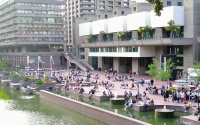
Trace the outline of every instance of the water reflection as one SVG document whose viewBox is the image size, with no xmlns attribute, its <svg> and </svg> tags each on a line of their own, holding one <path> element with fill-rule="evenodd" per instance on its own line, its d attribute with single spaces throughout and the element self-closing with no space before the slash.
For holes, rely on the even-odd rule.
<svg viewBox="0 0 200 125">
<path fill-rule="evenodd" d="M 63 107 L 50 102 L 43 99 L 41 99 L 36 96 L 29 96 L 25 95 L 18 90 L 14 90 L 10 91 L 11 88 L 6 86 L 1 86 L 0 84 L 0 89 L 2 88 L 5 92 L 10 98 L 10 101 L 4 101 L 0 100 L 0 112 L 1 110 L 0 117 L 0 125 L 92 125 L 96 124 L 101 125 L 106 125 L 106 123 L 104 123 L 95 119 L 89 117 Z"/>
<path fill-rule="evenodd" d="M 173 118 L 168 119 L 162 118 L 156 118 L 154 113 L 156 112 L 152 111 L 144 112 L 139 112 L 128 109 L 123 105 L 110 105 L 110 102 L 108 101 L 100 101 L 88 98 L 81 95 L 72 94 L 67 92 L 63 92 L 59 93 L 58 91 L 58 94 L 63 95 L 69 98 L 73 97 L 72 99 L 76 100 L 92 105 L 108 110 L 116 113 L 120 114 L 136 119 L 146 122 L 147 122 L 154 125 L 164 125 L 162 124 L 171 125 L 175 125 L 180 124 L 180 116 L 189 115 L 191 114 L 187 113 L 186 114 L 182 112 L 175 112 L 175 117 Z"/>
</svg>

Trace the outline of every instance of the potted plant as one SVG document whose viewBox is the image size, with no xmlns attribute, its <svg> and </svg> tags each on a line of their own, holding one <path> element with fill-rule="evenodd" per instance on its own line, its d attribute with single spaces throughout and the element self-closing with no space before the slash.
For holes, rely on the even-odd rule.
<svg viewBox="0 0 200 125">
<path fill-rule="evenodd" d="M 30 78 L 28 77 L 24 77 L 22 80 L 22 82 L 26 82 L 30 80 Z"/>
<path fill-rule="evenodd" d="M 15 74 L 9 78 L 14 79 L 15 79 L 19 77 L 19 75 Z"/>
<path fill-rule="evenodd" d="M 35 84 L 37 85 L 35 86 L 39 86 L 45 83 L 41 80 L 37 80 Z"/>
<path fill-rule="evenodd" d="M 72 76 L 69 76 L 70 79 Z M 68 78 L 68 76 L 65 77 Z"/>
<path fill-rule="evenodd" d="M 88 78 L 84 80 L 87 82 L 89 82 L 91 80 Z"/>
<path fill-rule="evenodd" d="M 40 71 L 41 74 L 44 74 L 44 71 Z"/>
</svg>

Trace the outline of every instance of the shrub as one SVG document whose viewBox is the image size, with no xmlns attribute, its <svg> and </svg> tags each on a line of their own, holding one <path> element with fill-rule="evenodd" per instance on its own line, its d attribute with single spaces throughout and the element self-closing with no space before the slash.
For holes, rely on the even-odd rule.
<svg viewBox="0 0 200 125">
<path fill-rule="evenodd" d="M 90 79 L 85 79 L 85 81 L 90 81 Z"/>
<path fill-rule="evenodd" d="M 10 77 L 11 79 L 15 79 L 19 77 L 19 75 L 15 74 Z"/>
<path fill-rule="evenodd" d="M 176 90 L 176 88 L 172 87 L 170 87 L 169 90 Z"/>
<path fill-rule="evenodd" d="M 5 62 L 6 67 L 12 67 L 12 63 L 8 62 Z"/>
<path fill-rule="evenodd" d="M 22 82 L 26 82 L 30 80 L 30 78 L 28 77 L 24 77 L 22 80 Z"/>
<path fill-rule="evenodd" d="M 40 86 L 41 85 L 45 83 L 41 80 L 36 80 L 36 86 Z"/>
<path fill-rule="evenodd" d="M 9 73 L 11 74 L 16 74 L 13 72 L 13 71 Z"/>
<path fill-rule="evenodd" d="M 5 72 L 4 71 L 3 76 L 7 76 L 11 74 L 9 72 Z"/>
<path fill-rule="evenodd" d="M 19 72 L 19 76 L 25 76 L 23 72 Z"/>
<path fill-rule="evenodd" d="M 70 79 L 72 76 L 69 76 Z M 68 76 L 65 77 L 68 78 Z"/>
<path fill-rule="evenodd" d="M 41 74 L 44 74 L 44 71 L 40 71 Z"/>
<path fill-rule="evenodd" d="M 30 79 L 38 79 L 34 76 L 30 76 Z"/>
<path fill-rule="evenodd" d="M 43 81 L 46 82 L 50 82 L 49 77 L 46 75 Z"/>
</svg>

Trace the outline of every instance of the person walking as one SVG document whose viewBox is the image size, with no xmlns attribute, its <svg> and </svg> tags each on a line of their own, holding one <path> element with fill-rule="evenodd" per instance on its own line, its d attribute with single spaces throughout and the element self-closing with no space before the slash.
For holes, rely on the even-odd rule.
<svg viewBox="0 0 200 125">
<path fill-rule="evenodd" d="M 185 95 L 183 91 L 180 92 L 181 102 L 183 102 L 184 98 Z"/>
</svg>

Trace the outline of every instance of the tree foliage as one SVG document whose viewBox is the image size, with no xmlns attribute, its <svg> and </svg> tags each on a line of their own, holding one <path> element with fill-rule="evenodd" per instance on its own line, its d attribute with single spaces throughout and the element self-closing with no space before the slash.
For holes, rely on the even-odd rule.
<svg viewBox="0 0 200 125">
<path fill-rule="evenodd" d="M 169 26 L 164 27 L 166 31 L 170 31 L 170 38 L 173 38 L 173 32 L 175 31 L 176 27 L 175 22 L 172 20 L 171 19 L 168 23 Z"/>
<path fill-rule="evenodd" d="M 151 65 L 150 63 L 148 66 L 149 68 L 148 74 L 154 78 L 156 78 L 156 77 L 158 74 L 158 70 L 159 64 L 155 58 L 153 58 L 152 61 L 153 61 Z"/>
<path fill-rule="evenodd" d="M 200 62 L 196 61 L 195 60 L 193 67 L 194 69 L 189 72 L 190 73 L 196 73 L 197 74 L 196 79 L 198 81 L 200 81 Z"/>
<path fill-rule="evenodd" d="M 170 58 L 164 63 L 162 63 L 162 65 L 161 70 L 158 70 L 158 73 L 156 77 L 159 78 L 161 78 L 161 80 L 166 81 L 171 78 L 172 78 L 172 73 L 174 69 L 176 69 L 175 63 L 172 62 L 172 58 Z"/>
<path fill-rule="evenodd" d="M 39 86 L 45 83 L 40 79 L 41 80 L 36 80 L 36 86 Z"/>
<path fill-rule="evenodd" d="M 19 75 L 15 74 L 10 77 L 11 79 L 15 79 L 19 77 Z"/>
<path fill-rule="evenodd" d="M 28 77 L 24 77 L 22 80 L 22 82 L 26 82 L 30 80 L 30 78 Z"/>
<path fill-rule="evenodd" d="M 86 37 L 89 42 L 93 42 L 92 41 L 94 38 L 92 34 L 91 34 Z"/>
<path fill-rule="evenodd" d="M 19 69 L 24 69 L 24 66 L 22 62 L 19 62 Z"/>
<path fill-rule="evenodd" d="M 9 72 L 5 72 L 4 71 L 3 76 L 7 76 L 11 74 Z"/>
<path fill-rule="evenodd" d="M 104 38 L 103 40 L 105 32 L 104 31 L 100 31 L 99 34 L 101 35 L 101 39 L 103 42 Z"/>
<path fill-rule="evenodd" d="M 153 9 L 157 16 L 161 16 L 161 9 L 162 11 L 164 6 L 162 1 L 160 0 L 145 0 L 148 2 L 152 4 L 154 4 L 154 8 Z"/>
<path fill-rule="evenodd" d="M 142 38 L 146 37 L 146 35 L 147 33 L 150 39 L 150 34 L 152 30 L 152 27 L 148 25 L 143 27 L 142 26 L 138 28 L 138 32 L 141 33 L 142 37 Z"/>
<path fill-rule="evenodd" d="M 182 30 L 180 26 L 178 25 L 175 26 L 175 31 L 178 37 L 179 38 L 181 31 Z"/>
<path fill-rule="evenodd" d="M 117 32 L 117 34 L 119 38 L 121 41 L 125 40 L 125 37 L 127 41 L 127 35 L 128 37 L 129 33 L 128 31 L 119 31 L 121 32 Z"/>
</svg>

